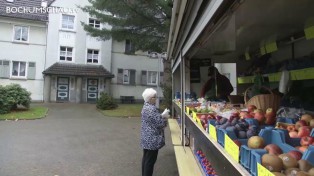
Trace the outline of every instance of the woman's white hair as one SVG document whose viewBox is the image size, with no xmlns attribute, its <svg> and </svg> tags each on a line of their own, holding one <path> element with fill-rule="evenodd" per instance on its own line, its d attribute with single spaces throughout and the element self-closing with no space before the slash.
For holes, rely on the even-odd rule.
<svg viewBox="0 0 314 176">
<path fill-rule="evenodd" d="M 146 88 L 142 94 L 143 98 L 145 102 L 149 102 L 149 100 L 157 94 L 156 90 L 155 90 L 152 88 Z"/>
</svg>

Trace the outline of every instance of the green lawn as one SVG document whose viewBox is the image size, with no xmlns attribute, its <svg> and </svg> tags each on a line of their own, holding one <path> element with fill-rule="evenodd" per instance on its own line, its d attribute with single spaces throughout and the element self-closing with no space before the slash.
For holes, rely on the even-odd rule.
<svg viewBox="0 0 314 176">
<path fill-rule="evenodd" d="M 141 110 L 143 106 L 143 104 L 120 104 L 119 103 L 118 108 L 111 110 L 100 110 L 100 111 L 104 116 L 117 117 L 141 117 Z"/>
<path fill-rule="evenodd" d="M 31 107 L 29 110 L 21 108 L 18 109 L 11 112 L 7 114 L 0 114 L 0 120 L 17 120 L 15 119 L 24 120 L 39 119 L 45 117 L 48 111 L 48 108 L 44 107 Z"/>
<path fill-rule="evenodd" d="M 141 117 L 141 112 L 143 105 L 143 104 L 139 103 L 141 104 L 118 104 L 118 108 L 111 110 L 100 110 L 100 111 L 104 116 L 115 117 Z M 161 112 L 166 108 L 162 105 L 160 105 Z"/>
</svg>

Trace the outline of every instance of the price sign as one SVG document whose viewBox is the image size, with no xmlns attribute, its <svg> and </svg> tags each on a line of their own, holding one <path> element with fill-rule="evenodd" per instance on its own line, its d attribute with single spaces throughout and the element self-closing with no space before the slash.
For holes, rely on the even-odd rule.
<svg viewBox="0 0 314 176">
<path fill-rule="evenodd" d="M 192 113 L 192 117 L 195 122 L 197 118 L 196 112 L 193 111 Z"/>
<path fill-rule="evenodd" d="M 265 55 L 266 53 L 266 49 L 263 45 L 261 48 L 260 46 L 260 51 L 261 55 Z"/>
<path fill-rule="evenodd" d="M 214 126 L 210 124 L 209 127 L 209 136 L 213 138 L 215 142 L 216 141 L 217 143 L 217 137 L 216 130 L 215 126 Z"/>
<path fill-rule="evenodd" d="M 305 36 L 307 40 L 310 39 L 314 38 L 314 26 L 312 26 L 304 29 L 305 35 Z"/>
<path fill-rule="evenodd" d="M 232 139 L 230 139 L 230 138 L 226 133 L 225 136 L 225 145 L 224 147 L 228 154 L 230 154 L 232 157 L 233 158 L 238 162 L 239 162 L 239 146 L 234 143 Z"/>
<path fill-rule="evenodd" d="M 266 47 L 266 53 L 270 53 L 278 50 L 276 41 L 269 43 L 267 43 L 265 49 Z"/>
<path fill-rule="evenodd" d="M 190 114 L 189 111 L 190 113 L 189 107 L 186 107 L 186 113 L 189 114 Z"/>
<path fill-rule="evenodd" d="M 258 176 L 274 176 L 274 174 L 273 174 L 267 169 L 259 163 L 257 163 L 257 170 Z"/>
<path fill-rule="evenodd" d="M 202 124 L 200 119 L 197 118 L 196 120 L 198 125 L 202 128 L 203 128 Z"/>
</svg>

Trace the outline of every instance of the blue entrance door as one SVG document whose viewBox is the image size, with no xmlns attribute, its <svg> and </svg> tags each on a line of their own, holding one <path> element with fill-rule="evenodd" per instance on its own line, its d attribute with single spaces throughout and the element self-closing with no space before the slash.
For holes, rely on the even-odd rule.
<svg viewBox="0 0 314 176">
<path fill-rule="evenodd" d="M 57 101 L 69 101 L 69 78 L 65 77 L 58 77 L 57 80 Z"/>
<path fill-rule="evenodd" d="M 87 101 L 90 102 L 96 102 L 98 97 L 98 79 L 87 79 Z"/>
</svg>

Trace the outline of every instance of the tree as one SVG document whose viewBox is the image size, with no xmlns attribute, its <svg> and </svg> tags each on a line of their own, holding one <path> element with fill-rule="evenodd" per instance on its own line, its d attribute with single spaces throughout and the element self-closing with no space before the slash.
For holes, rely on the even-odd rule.
<svg viewBox="0 0 314 176">
<path fill-rule="evenodd" d="M 99 38 L 103 40 L 113 39 L 118 41 L 131 40 L 136 50 L 161 52 L 165 52 L 167 48 L 167 42 L 170 24 L 172 9 L 172 0 L 119 0 L 115 1 L 111 0 L 89 0 L 90 4 L 92 4 L 80 8 L 103 23 L 108 25 L 109 27 L 98 29 L 88 25 L 88 24 L 81 22 L 84 28 L 91 36 Z M 164 99 L 171 98 L 171 92 L 169 97 L 169 88 L 171 88 L 171 77 L 170 60 L 164 61 L 164 81 L 162 84 L 163 90 L 167 89 L 168 93 L 164 91 Z M 172 105 L 167 103 L 168 107 Z M 168 99 L 166 102 L 170 102 Z"/>
</svg>

